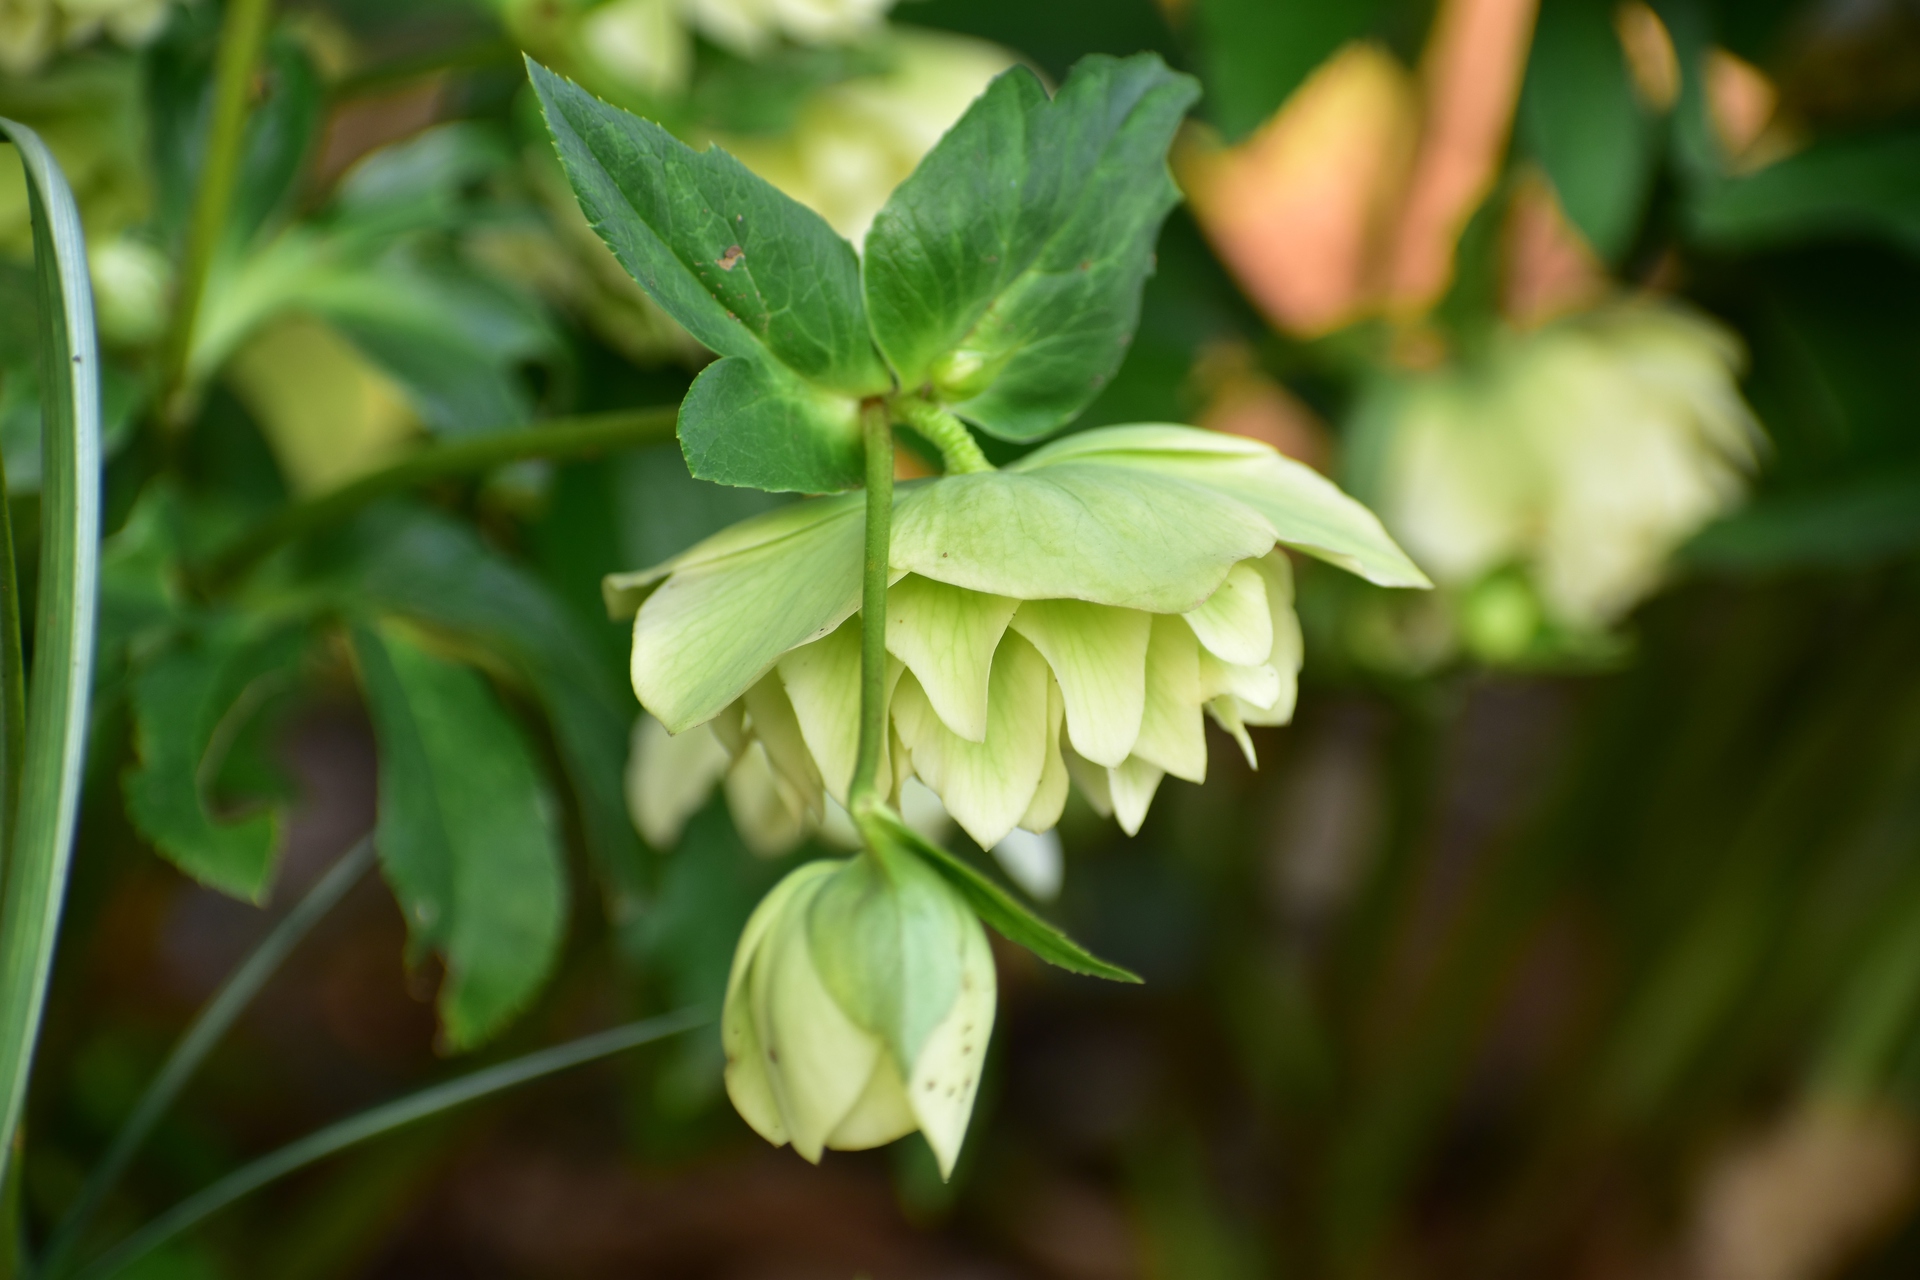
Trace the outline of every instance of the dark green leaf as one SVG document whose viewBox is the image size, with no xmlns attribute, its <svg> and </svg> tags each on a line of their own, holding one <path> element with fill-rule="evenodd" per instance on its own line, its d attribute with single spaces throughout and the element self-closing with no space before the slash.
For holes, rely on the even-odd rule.
<svg viewBox="0 0 1920 1280">
<path fill-rule="evenodd" d="M 1229 142 L 1236 142 L 1264 122 L 1315 68 L 1347 41 L 1366 35 L 1381 6 L 1378 0 L 1215 0 L 1198 0 L 1196 16 L 1207 87 L 1207 111 Z"/>
<path fill-rule="evenodd" d="M 296 634 L 262 641 L 234 623 L 170 646 L 140 664 L 131 681 L 135 743 L 139 761 L 123 778 L 128 815 L 161 853 L 194 879 L 230 895 L 256 903 L 265 901 L 280 847 L 281 819 L 279 812 L 253 804 L 239 817 L 216 814 L 215 783 L 237 738 L 271 696 L 289 684 L 288 664 L 297 657 L 304 640 Z"/>
<path fill-rule="evenodd" d="M 1821 143 L 1750 175 L 1706 184 L 1697 196 L 1690 213 L 1697 235 L 1719 246 L 1750 249 L 1818 236 L 1880 235 L 1920 251 L 1920 132 L 1907 132 Z"/>
<path fill-rule="evenodd" d="M 1812 491 L 1770 496 L 1705 529 L 1683 552 L 1686 562 L 1706 569 L 1755 573 L 1813 569 L 1859 568 L 1909 555 L 1920 546 L 1920 472 L 1909 470 L 1828 485 Z"/>
<path fill-rule="evenodd" d="M 1001 75 L 890 198 L 867 238 L 866 289 L 876 337 L 905 387 L 932 386 L 963 415 L 1002 439 L 1032 440 L 1056 430 L 1086 406 L 1118 368 L 1138 318 L 1141 287 L 1152 268 L 1154 238 L 1178 194 L 1166 169 L 1165 150 L 1199 88 L 1150 54 L 1122 60 L 1101 56 L 1084 59 L 1052 101 L 1034 74 L 1020 67 Z"/>
<path fill-rule="evenodd" d="M 355 628 L 354 641 L 380 748 L 379 807 L 376 842 L 386 874 L 406 917 L 415 954 L 429 946 L 444 957 L 447 972 L 437 1002 L 446 1039 L 454 1048 L 471 1048 L 495 1034 L 533 998 L 554 965 L 564 924 L 566 891 L 561 850 L 548 798 L 530 749 L 483 679 L 475 671 L 432 656 L 391 626 Z"/>
<path fill-rule="evenodd" d="M 818 390 L 776 363 L 753 357 L 728 357 L 712 363 L 695 381 L 681 407 L 678 429 L 689 472 L 698 478 L 777 491 L 825 492 L 851 487 L 861 474 L 862 456 L 858 401 Z"/>
<path fill-rule="evenodd" d="M 1521 108 L 1521 128 L 1528 150 L 1547 172 L 1567 214 L 1604 260 L 1614 262 L 1629 248 L 1650 188 L 1655 158 L 1653 124 L 1637 100 L 1626 59 L 1612 20 L 1613 5 L 1605 0 L 1568 0 L 1544 6 L 1537 22 Z"/>
<path fill-rule="evenodd" d="M 855 253 L 819 216 L 784 195 L 716 147 L 697 153 L 655 124 L 614 108 L 531 62 L 530 73 L 565 168 L 586 215 L 626 270 L 696 338 L 729 360 L 706 376 L 683 422 L 691 468 L 701 478 L 762 488 L 825 491 L 859 484 L 857 400 L 887 390 L 891 383 L 868 335 Z M 804 445 L 786 444 L 776 433 L 796 430 L 820 437 Z M 730 430 L 737 443 L 714 438 Z"/>
<path fill-rule="evenodd" d="M 558 751 L 579 802 L 585 838 L 599 873 L 611 917 L 630 949 L 639 943 L 631 933 L 642 921 L 647 899 L 648 870 L 624 802 L 622 774 L 635 704 L 631 695 L 609 671 L 571 617 L 536 579 L 488 549 L 469 528 L 419 512 L 393 507 L 368 514 L 361 553 L 348 563 L 347 603 L 368 604 L 474 641 L 502 656 L 529 684 L 551 720 Z"/>
<path fill-rule="evenodd" d="M 908 848 L 916 852 L 955 886 L 983 921 L 1010 941 L 1026 948 L 1046 962 L 1075 973 L 1127 983 L 1141 983 L 1139 975 L 1098 958 L 1017 901 L 1013 896 L 962 860 L 902 824 L 888 820 L 887 827 Z"/>
</svg>

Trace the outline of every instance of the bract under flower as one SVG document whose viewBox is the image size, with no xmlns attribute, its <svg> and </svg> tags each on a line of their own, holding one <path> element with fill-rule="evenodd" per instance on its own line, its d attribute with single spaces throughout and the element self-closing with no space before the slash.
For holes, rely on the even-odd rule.
<svg viewBox="0 0 1920 1280">
<path fill-rule="evenodd" d="M 1041 832 L 1057 821 L 1075 770 L 1094 804 L 1136 831 L 1162 777 L 1205 778 L 1204 713 L 1210 713 L 1253 756 L 1245 726 L 1289 720 L 1301 653 L 1286 546 L 1340 565 L 1386 585 L 1425 585 L 1425 579 L 1367 511 L 1323 478 L 1263 445 L 1184 427 L 1148 426 L 1091 431 L 1038 451 L 1006 470 L 905 484 L 896 498 L 888 611 L 890 778 L 924 780 L 968 834 L 989 848 L 1017 827 Z M 636 606 L 633 681 L 643 704 L 676 733 L 722 715 L 745 727 L 733 751 L 761 742 L 776 772 L 817 809 L 822 794 L 844 802 L 857 742 L 862 499 L 848 495 L 805 502 L 732 528 L 653 571 L 608 579 L 609 604 Z"/>
</svg>

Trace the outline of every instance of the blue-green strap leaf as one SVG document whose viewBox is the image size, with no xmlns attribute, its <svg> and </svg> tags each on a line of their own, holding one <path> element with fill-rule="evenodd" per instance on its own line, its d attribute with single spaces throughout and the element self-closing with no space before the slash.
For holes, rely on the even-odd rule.
<svg viewBox="0 0 1920 1280">
<path fill-rule="evenodd" d="M 4 914 L 0 914 L 0 1179 L 4 1180 L 24 1102 L 53 956 L 78 811 L 94 650 L 99 530 L 99 365 L 86 253 L 79 216 L 66 180 L 41 139 L 24 125 L 0 118 L 0 133 L 18 148 L 28 179 L 39 302 L 43 438 L 43 469 L 38 610 L 20 809 L 10 820 Z"/>
</svg>

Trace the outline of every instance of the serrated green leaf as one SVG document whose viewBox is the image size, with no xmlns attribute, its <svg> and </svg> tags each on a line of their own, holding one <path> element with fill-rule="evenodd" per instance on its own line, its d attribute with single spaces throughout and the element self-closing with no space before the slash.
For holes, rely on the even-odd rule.
<svg viewBox="0 0 1920 1280">
<path fill-rule="evenodd" d="M 1199 92 L 1195 81 L 1171 71 L 1153 54 L 1121 60 L 1098 55 L 1081 61 L 1052 101 L 1033 73 L 1019 67 L 1000 76 L 889 199 L 867 236 L 866 294 L 877 341 L 906 387 L 933 386 L 941 398 L 984 429 L 1009 440 L 1034 440 L 1064 425 L 1096 395 L 1118 367 L 1133 333 L 1159 227 L 1178 197 L 1164 159 L 1174 131 Z"/>
<path fill-rule="evenodd" d="M 774 491 L 831 492 L 857 483 L 863 461 L 858 400 L 815 388 L 771 360 L 729 356 L 713 363 L 695 380 L 680 408 L 678 431 L 690 474 L 698 478 Z"/>
<path fill-rule="evenodd" d="M 272 808 L 225 820 L 213 810 L 212 785 L 238 732 L 256 711 L 303 643 L 297 634 L 263 642 L 229 625 L 173 645 L 141 665 L 131 681 L 131 703 L 138 762 L 123 779 L 128 816 L 164 856 L 197 881 L 243 900 L 262 903 L 271 883 L 280 844 L 280 814 Z"/>
<path fill-rule="evenodd" d="M 959 891 L 981 920 L 1010 941 L 1026 948 L 1046 962 L 1075 973 L 1126 983 L 1141 983 L 1139 975 L 1094 956 L 1054 926 L 1038 916 L 973 867 L 896 820 L 882 818 L 889 832 L 908 849 L 918 854 Z"/>
<path fill-rule="evenodd" d="M 822 218 L 772 187 L 718 147 L 696 152 L 653 123 L 618 109 L 529 61 L 529 72 L 568 177 L 586 215 L 624 268 L 693 336 L 730 361 L 709 372 L 682 422 L 691 470 L 700 478 L 775 490 L 829 491 L 859 484 L 857 400 L 889 390 L 892 382 L 868 334 L 857 256 Z M 785 434 L 798 429 L 819 437 L 802 447 Z M 737 444 L 715 439 L 729 430 Z"/>
<path fill-rule="evenodd" d="M 468 527 L 422 511 L 391 508 L 368 516 L 361 553 L 352 560 L 348 573 L 352 599 L 475 641 L 506 660 L 528 683 L 551 722 L 557 750 L 579 805 L 584 838 L 598 872 L 610 917 L 623 931 L 639 924 L 647 906 L 649 870 L 626 809 L 621 777 L 631 723 L 631 702 L 567 612 L 539 581 L 493 551 Z"/>
<path fill-rule="evenodd" d="M 532 1000 L 554 965 L 567 908 L 562 853 L 543 783 L 529 748 L 482 678 L 472 670 L 432 656 L 390 626 L 356 626 L 353 637 L 379 745 L 379 810 L 375 844 L 406 918 L 415 952 L 430 946 L 444 957 L 447 972 L 437 1001 L 445 1038 L 456 1049 L 472 1048 L 494 1035 Z"/>
</svg>

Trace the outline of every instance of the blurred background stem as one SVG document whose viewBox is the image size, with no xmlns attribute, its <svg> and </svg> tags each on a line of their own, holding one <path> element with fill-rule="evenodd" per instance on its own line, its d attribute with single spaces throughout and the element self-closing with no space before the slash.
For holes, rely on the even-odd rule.
<svg viewBox="0 0 1920 1280">
<path fill-rule="evenodd" d="M 272 0 L 227 0 L 215 68 L 212 112 L 204 146 L 175 296 L 162 349 L 156 406 L 168 435 L 182 432 L 193 409 L 188 383 L 195 329 L 209 273 L 220 249 L 234 197 L 256 71 L 269 26 Z"/>
</svg>

